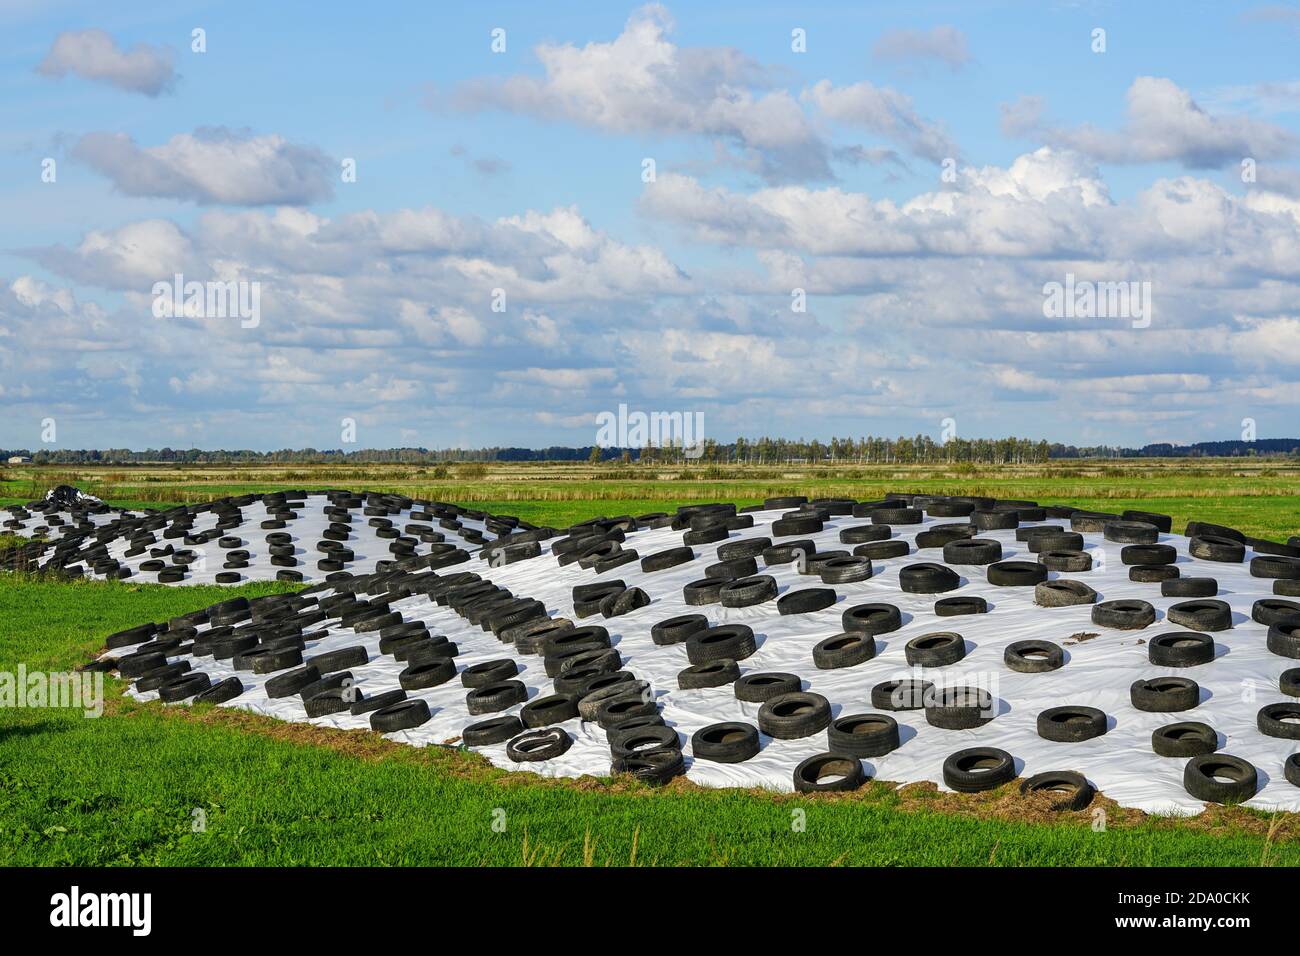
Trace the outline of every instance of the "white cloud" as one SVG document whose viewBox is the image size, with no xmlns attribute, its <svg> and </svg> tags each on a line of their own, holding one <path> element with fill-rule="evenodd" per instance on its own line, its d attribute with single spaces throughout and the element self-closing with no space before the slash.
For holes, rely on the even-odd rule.
<svg viewBox="0 0 1300 956">
<path fill-rule="evenodd" d="M 911 98 L 888 87 L 878 87 L 868 81 L 837 88 L 829 80 L 823 80 L 804 92 L 802 98 L 813 104 L 830 119 L 871 132 L 902 144 L 914 154 L 937 163 L 960 155 L 958 148 L 941 126 L 922 117 L 915 111 Z"/>
<path fill-rule="evenodd" d="M 955 72 L 968 64 L 971 58 L 967 46 L 967 39 L 964 33 L 952 26 L 941 25 L 926 31 L 907 29 L 889 30 L 882 34 L 873 46 L 873 55 L 878 59 L 900 61 L 935 59 L 942 62 Z"/>
<path fill-rule="evenodd" d="M 1072 127 L 1050 127 L 1034 114 L 1035 100 L 1023 101 L 1003 111 L 1004 130 L 1037 135 L 1053 145 L 1073 149 L 1100 161 L 1114 163 L 1176 162 L 1193 169 L 1217 168 L 1237 164 L 1246 156 L 1261 160 L 1295 156 L 1300 145 L 1295 135 L 1280 126 L 1242 115 L 1212 115 L 1196 103 L 1187 91 L 1165 78 L 1139 76 L 1127 92 L 1127 118 L 1120 130 L 1107 130 L 1088 124 Z"/>
<path fill-rule="evenodd" d="M 128 50 L 119 49 L 113 38 L 103 30 L 89 29 L 78 31 L 66 31 L 59 34 L 37 69 L 43 76 L 62 77 L 71 74 L 93 81 L 107 84 L 123 90 L 154 97 L 171 89 L 175 80 L 171 51 L 141 43 Z"/>
<path fill-rule="evenodd" d="M 257 136 L 220 128 L 206 128 L 176 135 L 163 145 L 141 148 L 127 134 L 98 132 L 80 137 L 70 155 L 109 178 L 120 191 L 131 196 L 171 198 L 205 204 L 259 205 L 304 204 L 332 197 L 336 167 L 326 155 L 314 147 L 291 144 L 278 135 Z"/>
</svg>

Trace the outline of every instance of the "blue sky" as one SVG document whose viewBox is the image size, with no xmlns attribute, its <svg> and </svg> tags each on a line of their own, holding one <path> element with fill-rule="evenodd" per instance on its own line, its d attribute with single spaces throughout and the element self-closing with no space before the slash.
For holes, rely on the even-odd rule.
<svg viewBox="0 0 1300 956">
<path fill-rule="evenodd" d="M 966 437 L 1013 433 L 1083 444 L 1236 437 L 1250 418 L 1262 438 L 1296 433 L 1300 360 L 1300 8 L 1281 5 L 1174 3 L 627 4 L 471 4 L 144 4 L 0 2 L 0 447 L 40 447 L 44 419 L 58 423 L 54 447 L 339 447 L 343 419 L 355 421 L 359 446 L 590 444 L 603 409 L 701 411 L 711 437 L 941 433 L 946 418 Z M 206 313 L 154 318 L 152 286 L 181 270 L 189 280 L 259 282 L 259 324 Z M 1045 317 L 1042 286 L 1070 275 L 1095 283 L 1150 282 L 1153 316 Z M 343 160 L 356 160 L 357 182 L 340 181 Z M 207 52 L 191 51 L 193 28 L 206 31 Z M 807 311 L 791 312 L 793 289 L 805 289 Z M 505 52 L 491 51 L 493 28 L 505 30 Z M 55 160 L 56 181 L 41 182 L 43 160 Z M 806 51 L 791 50 L 793 29 L 806 31 Z M 1093 52 L 1093 29 L 1105 29 L 1105 52 Z M 493 289 L 505 291 L 505 311 L 492 311 Z"/>
</svg>

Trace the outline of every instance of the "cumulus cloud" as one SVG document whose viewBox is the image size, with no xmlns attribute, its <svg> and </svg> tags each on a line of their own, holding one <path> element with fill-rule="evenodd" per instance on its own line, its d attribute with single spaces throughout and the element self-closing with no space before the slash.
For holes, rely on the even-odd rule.
<svg viewBox="0 0 1300 956">
<path fill-rule="evenodd" d="M 43 75 L 60 78 L 70 74 L 128 91 L 155 97 L 172 89 L 175 79 L 171 52 L 167 49 L 139 43 L 128 50 L 119 48 L 113 38 L 103 30 L 88 29 L 79 31 L 64 31 L 56 37 L 49 51 L 36 69 Z"/>
<path fill-rule="evenodd" d="M 873 46 L 872 52 L 877 59 L 893 61 L 937 60 L 956 72 L 967 65 L 971 59 L 967 46 L 967 39 L 964 33 L 952 26 L 940 25 L 928 31 L 905 29 L 889 30 L 882 34 Z"/>
<path fill-rule="evenodd" d="M 1166 78 L 1139 76 L 1127 91 L 1126 121 L 1119 130 L 1108 130 L 1089 124 L 1072 127 L 1050 125 L 1041 119 L 1039 102 L 1030 98 L 1003 110 L 1003 129 L 1015 135 L 1035 135 L 1053 145 L 1076 150 L 1102 162 L 1126 164 L 1160 162 L 1176 162 L 1190 169 L 1218 168 L 1239 163 L 1246 156 L 1257 160 L 1286 158 L 1296 155 L 1300 145 L 1295 135 L 1280 126 L 1243 115 L 1214 115 L 1201 108 L 1187 91 Z"/>
<path fill-rule="evenodd" d="M 615 133 L 644 133 L 714 137 L 756 163 L 768 179 L 830 178 L 828 151 L 794 98 L 785 90 L 773 89 L 766 69 L 734 48 L 680 48 L 669 39 L 674 25 L 667 11 L 659 5 L 647 5 L 632 14 L 620 35 L 610 42 L 593 41 L 583 45 L 541 43 L 533 50 L 543 69 L 543 76 L 514 75 L 503 79 L 484 79 L 465 83 L 454 93 L 454 104 L 465 110 L 494 109 L 567 121 Z"/>
<path fill-rule="evenodd" d="M 318 148 L 290 143 L 277 135 L 257 135 L 220 128 L 202 128 L 192 133 L 180 133 L 159 146 L 141 147 L 125 133 L 94 132 L 82 136 L 73 147 L 70 155 L 110 179 L 118 190 L 130 196 L 170 198 L 202 204 L 261 205 L 299 205 L 330 198 L 337 166 Z"/>
<path fill-rule="evenodd" d="M 910 98 L 888 87 L 878 87 L 866 80 L 844 87 L 836 87 L 829 81 L 823 80 L 804 92 L 803 99 L 813 104 L 830 119 L 871 132 L 902 144 L 915 155 L 936 162 L 960 156 L 958 148 L 941 126 L 924 118 L 917 113 Z"/>
</svg>

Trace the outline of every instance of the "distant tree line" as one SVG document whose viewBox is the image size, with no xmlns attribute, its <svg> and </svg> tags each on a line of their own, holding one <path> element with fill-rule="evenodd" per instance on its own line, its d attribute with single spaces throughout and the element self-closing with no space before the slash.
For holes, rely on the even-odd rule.
<svg viewBox="0 0 1300 956">
<path fill-rule="evenodd" d="M 684 449 L 680 442 L 640 449 L 554 446 L 538 449 L 515 447 L 488 447 L 473 449 L 430 449 L 419 447 L 352 450 L 284 449 L 279 451 L 174 449 L 98 449 L 92 450 L 0 449 L 0 466 L 10 457 L 27 456 L 37 465 L 174 463 L 185 465 L 208 464 L 449 464 L 473 462 L 585 461 L 660 464 L 710 463 L 773 464 L 821 463 L 826 464 L 1014 464 L 1039 463 L 1054 459 L 1241 456 L 1263 455 L 1300 457 L 1300 439 L 1262 439 L 1255 441 L 1210 441 L 1190 445 L 1150 444 L 1138 449 L 1115 446 L 1075 446 L 1025 438 L 977 439 L 951 438 L 942 443 L 920 433 L 914 436 L 815 439 L 739 438 L 728 444 L 706 438 L 699 448 Z"/>
</svg>

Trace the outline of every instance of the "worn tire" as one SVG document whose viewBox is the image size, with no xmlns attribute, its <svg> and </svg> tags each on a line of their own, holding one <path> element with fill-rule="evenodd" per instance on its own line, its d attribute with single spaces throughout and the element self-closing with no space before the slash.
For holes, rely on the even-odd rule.
<svg viewBox="0 0 1300 956">
<path fill-rule="evenodd" d="M 1188 678 L 1168 677 L 1135 680 L 1129 689 L 1132 706 L 1139 711 L 1159 713 L 1183 711 L 1193 709 L 1199 704 L 1199 684 Z"/>
<path fill-rule="evenodd" d="M 760 751 L 759 731 L 753 725 L 742 722 L 723 722 L 709 725 L 695 732 L 691 739 L 691 751 L 694 758 L 727 764 L 740 763 L 750 759 Z"/>
<path fill-rule="evenodd" d="M 1036 725 L 1038 735 L 1048 741 L 1073 743 L 1091 739 L 1104 735 L 1107 730 L 1107 717 L 1103 711 L 1093 707 L 1067 705 L 1045 709 L 1038 715 Z"/>
<path fill-rule="evenodd" d="M 1162 757 L 1188 757 L 1214 752 L 1217 748 L 1217 733 L 1209 725 L 1199 722 L 1177 722 L 1157 728 L 1152 734 L 1151 740 L 1153 752 Z"/>
<path fill-rule="evenodd" d="M 1025 640 L 1009 643 L 1004 652 L 1004 662 L 1008 669 L 1020 673 L 1044 673 L 1058 669 L 1064 665 L 1064 649 L 1053 642 L 1042 640 Z"/>
<path fill-rule="evenodd" d="M 830 706 L 826 698 L 818 694 L 799 691 L 776 696 L 764 702 L 759 708 L 757 719 L 759 729 L 768 736 L 779 739 L 796 739 L 810 736 L 824 730 L 830 723 Z"/>
<path fill-rule="evenodd" d="M 1163 667 L 1190 667 L 1209 663 L 1214 660 L 1216 650 L 1213 639 L 1203 634 L 1192 632 L 1169 632 L 1154 636 L 1147 645 L 1149 661 L 1155 665 Z"/>
<path fill-rule="evenodd" d="M 1082 774 L 1072 771 L 1048 771 L 1031 776 L 1021 783 L 1020 791 L 1023 796 L 1032 793 L 1051 793 L 1060 797 L 1049 806 L 1051 810 L 1057 812 L 1067 812 L 1083 810 L 1090 804 L 1095 795 L 1095 790 Z"/>
<path fill-rule="evenodd" d="M 847 754 L 859 758 L 865 758 L 882 756 L 900 747 L 898 722 L 892 717 L 884 714 L 858 714 L 842 716 L 832 721 L 827 730 L 829 752 Z"/>
<path fill-rule="evenodd" d="M 1104 627 L 1123 630 L 1133 630 L 1147 627 L 1155 621 L 1155 611 L 1152 605 L 1147 602 L 1138 600 L 1114 600 L 1095 604 L 1092 609 L 1091 619 L 1094 624 Z"/>
<path fill-rule="evenodd" d="M 814 664 L 817 668 L 826 670 L 850 667 L 874 658 L 877 651 L 873 635 L 857 632 L 843 632 L 818 642 L 813 648 L 812 655 Z"/>
<path fill-rule="evenodd" d="M 1247 761 L 1227 754 L 1214 753 L 1193 756 L 1184 768 L 1184 786 L 1187 792 L 1195 798 L 1215 803 L 1239 803 L 1251 799 L 1258 791 L 1258 775 L 1255 767 Z"/>
<path fill-rule="evenodd" d="M 966 656 L 965 642 L 961 634 L 954 632 L 933 632 L 911 639 L 905 646 L 905 658 L 909 666 L 918 667 L 941 667 L 956 663 Z"/>
<path fill-rule="evenodd" d="M 1010 781 L 1015 777 L 1014 758 L 1004 750 L 988 747 L 975 747 L 957 751 L 945 759 L 942 766 L 943 782 L 951 789 L 958 792 L 972 793 L 993 789 Z"/>
</svg>

